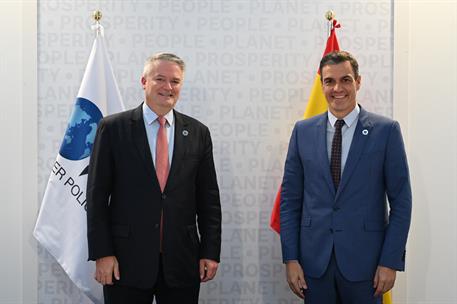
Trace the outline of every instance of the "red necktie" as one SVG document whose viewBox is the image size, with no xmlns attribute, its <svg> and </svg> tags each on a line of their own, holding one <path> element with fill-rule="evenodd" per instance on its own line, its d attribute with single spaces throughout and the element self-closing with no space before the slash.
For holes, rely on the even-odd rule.
<svg viewBox="0 0 457 304">
<path fill-rule="evenodd" d="M 164 192 L 165 187 L 168 176 L 169 171 L 168 150 L 168 144 L 166 126 L 165 127 L 166 121 L 165 117 L 161 116 L 157 118 L 160 125 L 157 135 L 156 148 L 156 172 L 157 176 L 160 186 L 162 192 Z"/>
<path fill-rule="evenodd" d="M 166 121 L 165 117 L 161 116 L 157 118 L 160 125 L 157 135 L 156 146 L 156 173 L 162 193 L 164 192 L 165 187 L 167 180 L 169 172 L 168 151 L 168 144 L 166 126 L 165 127 Z M 162 210 L 160 221 L 160 251 L 162 252 L 163 226 L 163 212 Z"/>
</svg>

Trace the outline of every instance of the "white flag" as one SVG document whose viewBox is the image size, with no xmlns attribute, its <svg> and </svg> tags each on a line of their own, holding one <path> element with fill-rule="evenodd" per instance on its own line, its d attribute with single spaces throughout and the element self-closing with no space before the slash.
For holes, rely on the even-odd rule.
<svg viewBox="0 0 457 304">
<path fill-rule="evenodd" d="M 102 287 L 94 279 L 95 263 L 88 261 L 86 211 L 86 194 L 87 170 L 98 123 L 103 116 L 124 110 L 122 99 L 108 57 L 103 37 L 103 28 L 97 24 L 96 29 L 97 33 L 69 123 L 57 158 L 53 166 L 41 206 L 34 232 L 35 237 L 59 263 L 73 282 L 95 303 L 102 303 Z"/>
</svg>

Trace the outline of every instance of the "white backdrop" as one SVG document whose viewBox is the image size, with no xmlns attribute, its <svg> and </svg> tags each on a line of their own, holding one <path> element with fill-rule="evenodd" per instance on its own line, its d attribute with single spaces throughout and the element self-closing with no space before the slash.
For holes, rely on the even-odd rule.
<svg viewBox="0 0 457 304">
<path fill-rule="evenodd" d="M 400 120 L 406 141 L 410 163 L 414 195 L 413 221 L 408 247 L 406 273 L 400 275 L 394 293 L 394 304 L 457 304 L 457 198 L 457 96 L 454 91 L 457 80 L 457 42 L 453 34 L 457 24 L 457 0 L 399 0 L 394 2 L 394 93 L 393 116 Z M 58 147 L 81 76 L 74 76 L 68 93 L 61 90 L 62 96 L 50 98 L 46 113 L 40 105 L 40 138 L 39 194 L 36 190 L 37 134 L 37 102 L 36 47 L 37 25 L 41 32 L 44 17 L 42 10 L 37 21 L 36 0 L 0 0 L 0 45 L 0 84 L 2 95 L 0 118 L 0 137 L 2 144 L 0 163 L 0 191 L 1 195 L 0 236 L 2 251 L 0 262 L 0 304 L 67 303 L 84 303 L 83 299 L 55 264 L 38 247 L 40 262 L 36 263 L 37 247 L 31 235 L 36 218 L 37 206 Z M 339 35 L 341 39 L 355 31 L 358 37 L 373 16 L 372 10 L 362 13 L 359 6 L 340 11 L 346 2 L 331 7 L 336 10 L 344 26 Z M 75 31 L 87 36 L 84 40 L 84 47 L 78 48 L 87 58 L 92 38 L 85 24 L 89 22 L 87 2 L 78 2 L 83 12 L 74 14 L 86 20 L 81 26 L 64 23 L 67 29 L 76 26 Z M 310 74 L 318 67 L 311 60 L 304 65 L 288 68 L 303 72 L 304 95 L 308 94 Z M 50 2 L 54 11 L 45 22 L 51 22 L 55 16 L 68 15 L 72 7 L 65 2 Z M 314 37 L 323 38 L 318 32 L 325 29 L 313 28 L 292 31 L 296 37 L 311 41 Z M 58 53 L 73 48 L 63 38 L 46 49 L 56 49 Z M 281 274 L 274 277 L 281 289 L 278 295 L 293 302 L 293 298 L 284 288 Z M 343 11 L 344 19 L 359 18 L 367 13 L 366 21 L 354 28 L 343 22 Z M 300 19 L 320 27 L 322 12 Z M 321 46 L 313 48 L 308 45 L 303 56 L 313 55 L 317 61 L 322 51 Z M 46 129 L 41 126 L 47 119 L 57 121 L 61 130 Z M 46 86 L 39 87 L 41 92 L 50 86 L 49 74 L 44 77 L 40 75 L 40 86 L 46 80 Z M 305 105 L 306 97 L 297 101 L 297 116 Z M 68 86 L 67 80 L 61 77 L 56 80 L 60 88 Z M 226 303 L 244 303 L 231 296 L 225 296 Z M 61 21 L 48 25 L 58 34 Z M 279 239 L 274 238 L 263 242 L 276 247 Z M 217 282 L 232 283 L 234 279 L 218 277 Z M 279 263 L 279 258 L 271 257 L 266 259 L 272 265 Z M 284 149 L 275 156 L 282 161 L 284 157 Z M 262 209 L 269 210 L 271 202 L 267 201 Z M 365 53 L 365 49 L 357 48 L 356 54 Z M 231 259 L 226 257 L 223 263 L 231 263 Z M 379 81 L 368 89 L 379 87 Z M 86 58 L 82 58 L 80 64 L 85 65 Z M 69 70 L 73 64 L 66 64 L 65 68 Z M 215 303 L 225 303 L 213 297 Z M 368 91 L 365 80 L 363 91 Z M 56 142 L 52 149 L 50 139 Z M 243 207 L 244 211 L 255 207 Z M 278 126 L 283 129 L 282 121 Z"/>
<path fill-rule="evenodd" d="M 368 109 L 388 116 L 392 116 L 392 58 L 393 54 L 392 1 L 322 1 L 318 2 L 273 0 L 219 1 L 160 0 L 156 1 L 47 1 L 38 1 L 38 190 L 41 199 L 54 159 L 61 143 L 94 36 L 90 28 L 92 10 L 102 9 L 107 45 L 111 55 L 113 67 L 127 108 L 133 108 L 141 102 L 143 93 L 139 81 L 145 57 L 159 51 L 172 51 L 187 61 L 186 79 L 177 109 L 199 119 L 209 126 L 213 136 L 215 158 L 223 208 L 223 237 L 222 262 L 216 280 L 202 286 L 200 303 L 248 303 L 283 304 L 300 302 L 289 290 L 285 281 L 278 236 L 268 228 L 271 207 L 282 177 L 283 164 L 292 125 L 303 115 L 312 82 L 325 46 L 327 30 L 324 13 L 333 8 L 342 27 L 337 33 L 341 47 L 354 53 L 361 64 L 362 86 L 358 101 Z M 87 301 L 48 254 L 39 246 L 38 291 L 39 303 L 83 303 Z"/>
<path fill-rule="evenodd" d="M 395 77 L 394 116 L 402 124 L 407 146 L 413 190 L 413 216 L 407 251 L 407 271 L 400 276 L 406 280 L 396 287 L 396 304 L 457 304 L 457 120 L 457 96 L 455 92 L 457 81 L 457 42 L 453 29 L 457 27 L 457 0 L 451 0 L 431 2 L 426 0 L 398 1 L 395 14 L 395 50 L 394 73 Z"/>
</svg>

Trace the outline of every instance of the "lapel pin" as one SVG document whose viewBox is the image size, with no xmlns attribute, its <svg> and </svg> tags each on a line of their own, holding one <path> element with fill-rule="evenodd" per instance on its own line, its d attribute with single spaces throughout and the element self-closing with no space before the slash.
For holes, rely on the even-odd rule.
<svg viewBox="0 0 457 304">
<path fill-rule="evenodd" d="M 189 132 L 187 130 L 183 130 L 182 133 L 183 136 L 188 136 Z"/>
<path fill-rule="evenodd" d="M 367 129 L 364 129 L 362 132 L 363 135 L 368 135 L 368 133 L 369 133 Z"/>
</svg>

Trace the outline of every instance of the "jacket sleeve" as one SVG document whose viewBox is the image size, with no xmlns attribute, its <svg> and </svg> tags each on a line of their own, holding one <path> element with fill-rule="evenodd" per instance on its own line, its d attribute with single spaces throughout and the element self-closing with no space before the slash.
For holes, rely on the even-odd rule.
<svg viewBox="0 0 457 304">
<path fill-rule="evenodd" d="M 284 169 L 284 175 L 281 190 L 280 217 L 280 234 L 283 259 L 284 262 L 291 260 L 299 260 L 299 243 L 300 225 L 303 202 L 303 193 L 304 177 L 303 166 L 299 155 L 298 142 L 298 129 L 296 124 L 293 130 L 290 141 Z"/>
<path fill-rule="evenodd" d="M 113 161 L 112 150 L 108 129 L 104 120 L 102 119 L 99 124 L 96 135 L 90 161 L 88 173 L 87 192 L 86 198 L 87 200 L 87 232 L 88 242 L 89 260 L 94 260 L 106 256 L 114 255 L 112 240 L 110 229 L 109 212 L 109 200 L 112 189 L 113 169 Z"/>
<path fill-rule="evenodd" d="M 393 122 L 391 126 L 387 147 L 386 156 L 384 163 L 384 181 L 390 208 L 389 219 L 389 223 L 387 227 L 383 246 L 379 262 L 379 265 L 402 271 L 404 270 L 405 265 L 406 243 L 411 220 L 412 198 L 409 172 L 405 150 L 400 128 L 398 122 Z"/>
<path fill-rule="evenodd" d="M 220 198 L 213 156 L 213 150 L 211 138 L 209 130 L 205 127 L 202 137 L 203 149 L 203 156 L 198 167 L 196 191 L 197 197 L 197 217 L 199 232 L 201 237 L 200 252 L 200 258 L 210 259 L 218 262 L 220 261 L 221 241 L 221 209 Z"/>
</svg>

